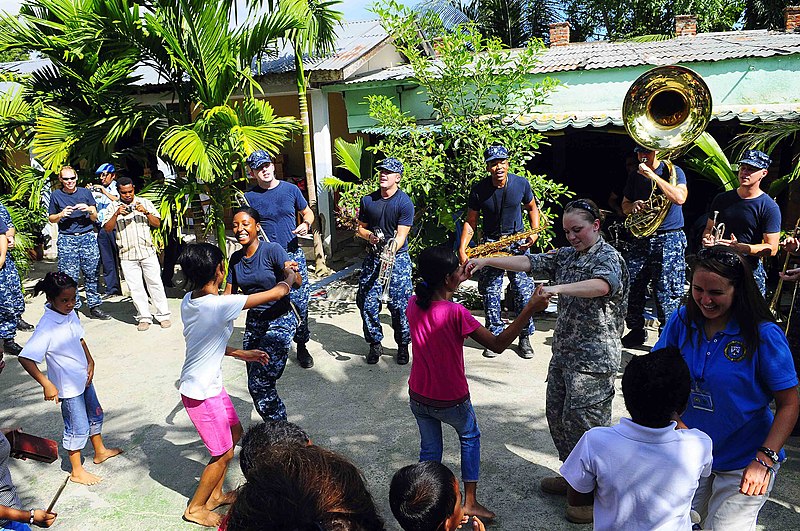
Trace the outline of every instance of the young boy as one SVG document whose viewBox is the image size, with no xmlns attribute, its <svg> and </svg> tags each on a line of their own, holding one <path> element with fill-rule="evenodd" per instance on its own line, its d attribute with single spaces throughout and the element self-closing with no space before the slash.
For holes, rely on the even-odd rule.
<svg viewBox="0 0 800 531">
<path fill-rule="evenodd" d="M 591 505 L 594 496 L 594 530 L 634 529 L 685 530 L 693 528 L 690 516 L 692 499 L 701 477 L 707 477 L 711 474 L 712 442 L 706 434 L 696 429 L 677 429 L 676 417 L 687 407 L 690 390 L 689 370 L 677 348 L 665 348 L 646 355 L 634 357 L 626 367 L 622 380 L 622 391 L 631 419 L 623 418 L 617 426 L 593 428 L 584 434 L 559 471 L 577 493 L 570 495 L 569 504 L 575 506 Z"/>
</svg>

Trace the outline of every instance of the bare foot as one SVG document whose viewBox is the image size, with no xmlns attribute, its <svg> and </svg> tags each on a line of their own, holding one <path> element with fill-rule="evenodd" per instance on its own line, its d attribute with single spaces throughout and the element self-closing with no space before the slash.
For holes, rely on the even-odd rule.
<svg viewBox="0 0 800 531">
<path fill-rule="evenodd" d="M 70 480 L 79 484 L 92 485 L 99 483 L 103 479 L 100 477 L 92 474 L 88 472 L 84 469 L 77 471 L 73 470 L 70 476 Z"/>
<path fill-rule="evenodd" d="M 186 521 L 198 524 L 202 526 L 218 528 L 222 520 L 222 516 L 203 507 L 191 512 L 188 507 L 183 515 L 183 519 Z"/>
<path fill-rule="evenodd" d="M 108 459 L 123 453 L 123 450 L 119 448 L 107 448 L 102 452 L 96 453 L 93 461 L 96 464 L 100 464 Z"/>
<path fill-rule="evenodd" d="M 236 491 L 231 491 L 226 493 L 225 493 L 220 497 L 216 497 L 212 495 L 206 503 L 205 508 L 210 511 L 212 511 L 222 506 L 232 504 L 236 499 Z"/>
<path fill-rule="evenodd" d="M 485 507 L 479 503 L 476 502 L 474 505 L 464 505 L 463 510 L 464 514 L 471 516 L 476 516 L 485 520 L 492 520 L 496 518 L 496 514 Z"/>
</svg>

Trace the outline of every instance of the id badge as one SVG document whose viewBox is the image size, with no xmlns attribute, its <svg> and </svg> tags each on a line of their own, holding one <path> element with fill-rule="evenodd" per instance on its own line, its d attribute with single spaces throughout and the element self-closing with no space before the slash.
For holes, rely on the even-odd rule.
<svg viewBox="0 0 800 531">
<path fill-rule="evenodd" d="M 713 405 L 713 401 L 711 395 L 698 390 L 696 390 L 691 392 L 689 397 L 690 403 L 695 409 L 711 412 L 715 411 L 714 410 Z"/>
</svg>

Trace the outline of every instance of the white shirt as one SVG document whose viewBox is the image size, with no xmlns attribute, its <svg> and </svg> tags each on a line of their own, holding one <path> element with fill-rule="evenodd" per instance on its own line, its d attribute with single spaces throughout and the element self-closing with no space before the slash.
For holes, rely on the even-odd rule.
<svg viewBox="0 0 800 531">
<path fill-rule="evenodd" d="M 45 360 L 47 365 L 47 378 L 57 387 L 59 399 L 73 398 L 80 395 L 85 391 L 88 375 L 88 361 L 80 339 L 84 338 L 84 331 L 76 314 L 72 310 L 67 316 L 55 311 L 46 303 L 45 311 L 32 336 L 25 345 L 19 356 L 29 359 L 38 364 Z"/>
<path fill-rule="evenodd" d="M 222 389 L 222 378 L 221 363 L 226 350 L 227 343 L 233 331 L 233 323 L 243 309 L 248 295 L 233 295 L 221 296 L 207 295 L 193 299 L 190 291 L 183 299 L 181 305 L 181 316 L 183 323 L 186 346 L 186 357 L 180 377 L 179 391 L 186 397 L 201 400 L 218 395 Z"/>
<path fill-rule="evenodd" d="M 623 417 L 618 425 L 611 427 L 596 427 L 585 432 L 559 471 L 574 489 L 583 493 L 594 491 L 594 530 L 690 530 L 692 526 L 690 518 L 691 502 L 701 477 L 707 477 L 711 474 L 712 454 L 712 441 L 706 434 L 697 429 L 675 430 L 675 422 L 664 428 L 648 428 L 637 424 Z"/>
</svg>

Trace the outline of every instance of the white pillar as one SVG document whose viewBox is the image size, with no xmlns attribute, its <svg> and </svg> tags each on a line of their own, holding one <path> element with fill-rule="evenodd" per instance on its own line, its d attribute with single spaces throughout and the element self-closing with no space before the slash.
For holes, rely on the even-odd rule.
<svg viewBox="0 0 800 531">
<path fill-rule="evenodd" d="M 322 187 L 323 179 L 333 175 L 332 141 L 330 137 L 328 96 L 318 89 L 309 89 L 313 135 L 312 143 L 318 205 L 318 211 L 321 217 L 323 245 L 325 250 L 326 256 L 330 257 L 332 248 L 332 237 L 335 221 L 335 217 L 330 193 Z"/>
</svg>

